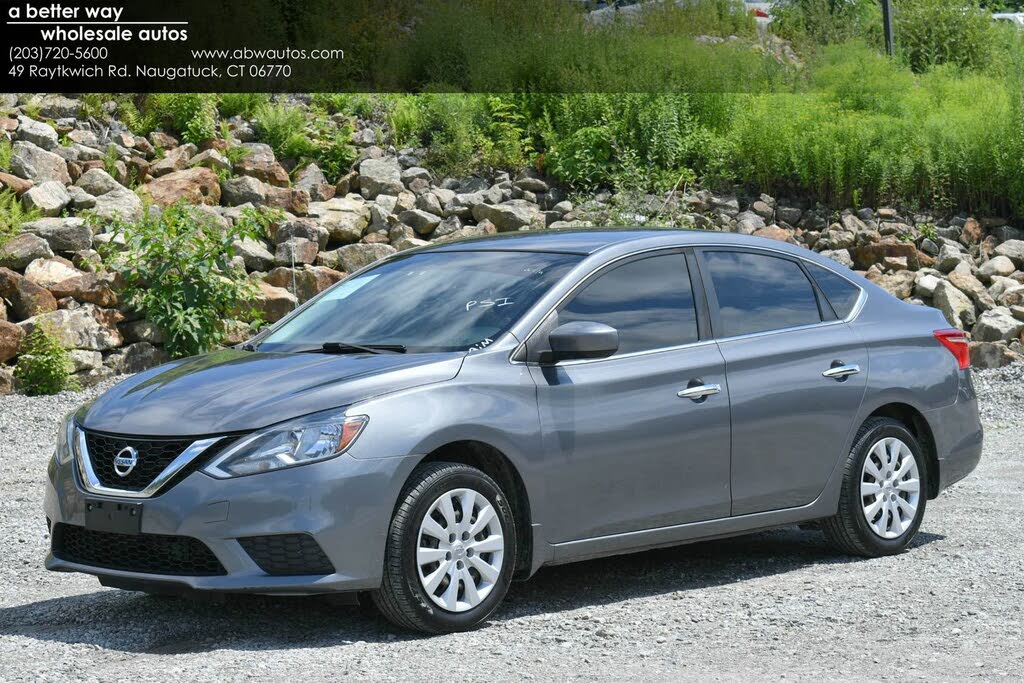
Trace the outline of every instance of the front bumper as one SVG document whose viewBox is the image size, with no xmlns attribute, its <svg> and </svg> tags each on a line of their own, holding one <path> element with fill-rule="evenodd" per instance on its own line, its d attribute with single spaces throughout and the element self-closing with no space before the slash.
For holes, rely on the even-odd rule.
<svg viewBox="0 0 1024 683">
<path fill-rule="evenodd" d="M 143 502 L 141 533 L 196 538 L 208 547 L 224 567 L 224 576 L 182 576 L 113 569 L 70 562 L 48 554 L 45 565 L 48 570 L 90 573 L 113 585 L 149 585 L 177 590 L 279 594 L 309 594 L 372 589 L 380 585 L 386 536 L 395 502 L 404 482 L 420 458 L 416 456 L 362 459 L 345 454 L 329 461 L 222 481 L 197 472 L 159 495 L 148 499 L 123 499 L 123 502 Z M 336 569 L 331 575 L 272 576 L 261 569 L 237 540 L 243 537 L 306 533 L 314 538 Z M 52 523 L 85 526 L 85 500 L 99 498 L 82 490 L 72 464 L 51 467 L 44 505 L 46 516 Z M 105 495 L 101 500 L 119 500 Z"/>
</svg>

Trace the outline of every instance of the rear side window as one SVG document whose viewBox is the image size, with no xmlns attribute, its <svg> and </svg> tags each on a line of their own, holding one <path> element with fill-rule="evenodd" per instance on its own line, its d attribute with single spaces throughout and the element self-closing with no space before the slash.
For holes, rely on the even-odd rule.
<svg viewBox="0 0 1024 683">
<path fill-rule="evenodd" d="M 693 294 L 684 254 L 667 254 L 629 262 L 601 275 L 578 293 L 558 314 L 558 324 L 580 321 L 588 321 L 606 324 L 618 330 L 620 345 L 617 355 L 680 345 L 698 341 L 698 331 Z"/>
<path fill-rule="evenodd" d="M 716 331 L 717 336 L 726 337 L 761 332 L 817 323 L 822 321 L 813 287 L 798 264 L 790 260 L 746 252 L 705 252 L 704 257 L 718 302 L 721 329 Z"/>
<path fill-rule="evenodd" d="M 807 268 L 839 318 L 844 319 L 850 315 L 860 295 L 860 289 L 850 282 L 829 270 L 820 266 L 808 263 Z"/>
</svg>

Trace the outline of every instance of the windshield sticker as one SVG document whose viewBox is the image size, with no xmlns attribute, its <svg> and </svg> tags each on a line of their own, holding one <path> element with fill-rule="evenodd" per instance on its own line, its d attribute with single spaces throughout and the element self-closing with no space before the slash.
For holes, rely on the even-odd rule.
<svg viewBox="0 0 1024 683">
<path fill-rule="evenodd" d="M 479 351 L 484 349 L 488 346 L 493 343 L 494 340 L 490 338 L 486 338 L 469 348 L 468 352 L 471 353 L 475 351 Z"/>
<path fill-rule="evenodd" d="M 468 311 L 475 307 L 476 308 L 500 307 L 514 304 L 512 299 L 506 297 L 502 297 L 493 300 L 489 299 L 481 300 L 471 300 L 466 302 L 465 306 L 465 310 Z"/>
</svg>

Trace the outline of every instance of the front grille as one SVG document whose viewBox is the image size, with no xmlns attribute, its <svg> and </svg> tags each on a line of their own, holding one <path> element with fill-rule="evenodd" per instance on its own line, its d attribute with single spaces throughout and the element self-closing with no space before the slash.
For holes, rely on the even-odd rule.
<svg viewBox="0 0 1024 683">
<path fill-rule="evenodd" d="M 335 568 L 313 537 L 306 534 L 284 534 L 280 535 L 259 536 L 239 538 L 238 542 L 263 571 L 271 575 L 323 575 L 335 573 Z"/>
<path fill-rule="evenodd" d="M 226 574 L 225 569 L 209 548 L 199 540 L 190 537 L 152 534 L 130 535 L 90 530 L 80 526 L 59 523 L 54 526 L 52 538 L 52 551 L 54 556 L 65 561 L 91 566 L 142 573 L 185 576 L 217 576 Z"/>
<path fill-rule="evenodd" d="M 93 471 L 103 486 L 138 492 L 142 490 L 148 485 L 179 455 L 191 445 L 192 440 L 169 439 L 138 439 L 104 435 L 91 432 L 85 432 L 85 441 Z M 114 470 L 114 458 L 125 448 L 130 446 L 135 448 L 138 454 L 137 464 L 125 477 L 119 476 Z"/>
</svg>

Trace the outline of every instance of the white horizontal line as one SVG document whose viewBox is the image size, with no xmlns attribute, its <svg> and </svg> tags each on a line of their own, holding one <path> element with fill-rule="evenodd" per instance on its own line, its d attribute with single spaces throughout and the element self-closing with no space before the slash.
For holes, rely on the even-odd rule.
<svg viewBox="0 0 1024 683">
<path fill-rule="evenodd" d="M 16 21 L 14 22 L 6 22 L 7 25 L 188 25 L 189 22 L 45 22 L 23 21 Z"/>
</svg>

